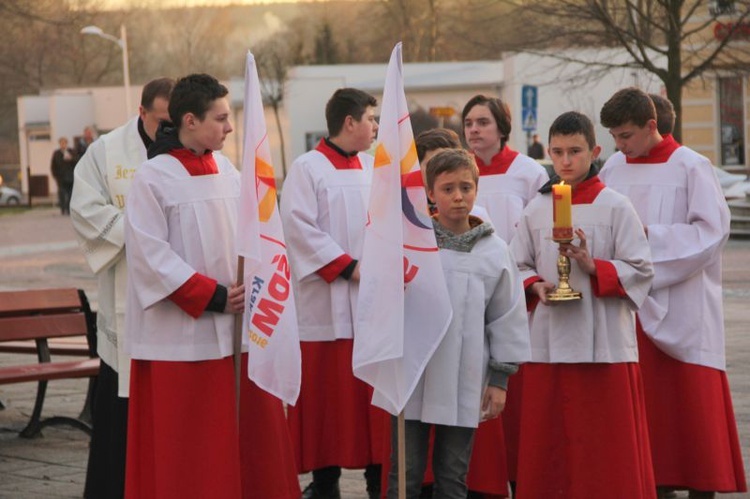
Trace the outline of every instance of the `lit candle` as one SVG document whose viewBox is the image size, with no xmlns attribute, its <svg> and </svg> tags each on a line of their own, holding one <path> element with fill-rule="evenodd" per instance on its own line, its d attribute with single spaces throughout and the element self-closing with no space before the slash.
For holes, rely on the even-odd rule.
<svg viewBox="0 0 750 499">
<path fill-rule="evenodd" d="M 553 203 L 553 240 L 558 241 L 569 241 L 573 239 L 571 191 L 571 186 L 563 183 L 552 185 Z"/>
</svg>

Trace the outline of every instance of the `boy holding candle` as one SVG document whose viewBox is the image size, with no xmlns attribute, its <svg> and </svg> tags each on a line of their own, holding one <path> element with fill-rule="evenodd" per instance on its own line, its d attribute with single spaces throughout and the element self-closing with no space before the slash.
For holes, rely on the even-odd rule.
<svg viewBox="0 0 750 499">
<path fill-rule="evenodd" d="M 649 295 L 638 313 L 638 344 L 646 394 L 646 409 L 652 446 L 654 470 L 659 496 L 666 497 L 666 490 L 688 488 L 690 498 L 713 498 L 715 492 L 747 491 L 731 396 L 726 375 L 721 276 L 721 254 L 729 234 L 729 211 L 710 161 L 692 150 L 677 143 L 671 135 L 662 136 L 652 98 L 637 88 L 627 88 L 617 92 L 603 107 L 600 114 L 602 125 L 609 128 L 620 151 L 609 158 L 601 172 L 602 178 L 614 189 L 628 196 L 636 207 L 654 257 L 655 277 Z"/>
<path fill-rule="evenodd" d="M 532 361 L 524 366 L 521 430 L 516 497 L 520 499 L 547 497 L 605 497 L 652 498 L 655 492 L 635 334 L 634 312 L 647 296 L 653 274 L 648 245 L 636 213 L 627 198 L 602 185 L 591 162 L 599 155 L 592 122 L 579 112 L 567 112 L 558 117 L 550 127 L 549 151 L 556 175 L 525 208 L 510 248 L 521 272 L 532 314 L 530 322 Z M 582 299 L 554 305 L 548 298 L 558 278 L 557 262 L 559 253 L 570 257 L 570 287 L 582 293 Z M 561 180 L 570 187 L 571 198 L 554 199 L 550 193 L 552 184 Z M 553 239 L 565 240 L 575 235 L 580 242 L 557 242 Z M 562 215 L 571 210 L 573 223 Z"/>
</svg>

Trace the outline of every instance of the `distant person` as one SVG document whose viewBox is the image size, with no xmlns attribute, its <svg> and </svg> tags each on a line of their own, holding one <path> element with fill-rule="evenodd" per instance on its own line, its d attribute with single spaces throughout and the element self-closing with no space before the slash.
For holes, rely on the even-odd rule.
<svg viewBox="0 0 750 499">
<path fill-rule="evenodd" d="M 673 105 L 669 99 L 657 94 L 647 94 L 655 106 L 656 114 L 656 120 L 657 130 L 662 137 L 663 138 L 668 135 L 672 135 L 676 119 L 676 114 Z"/>
<path fill-rule="evenodd" d="M 57 184 L 58 201 L 61 213 L 62 215 L 70 215 L 70 201 L 73 189 L 74 181 L 74 169 L 76 165 L 77 159 L 75 151 L 69 147 L 67 138 L 61 137 L 58 142 L 60 147 L 54 151 L 51 160 L 51 172 Z"/>
<path fill-rule="evenodd" d="M 94 401 L 94 416 L 84 498 L 123 498 L 124 483 L 130 359 L 122 348 L 123 341 L 126 286 L 126 265 L 124 235 L 125 202 L 137 169 L 146 160 L 147 148 L 153 143 L 160 121 L 169 120 L 168 101 L 175 81 L 167 77 L 149 81 L 143 88 L 138 116 L 102 137 L 89 147 L 76 166 L 75 173 L 76 179 L 71 204 L 71 218 L 85 256 L 98 281 L 97 352 L 102 361 Z"/>
<path fill-rule="evenodd" d="M 95 141 L 96 137 L 93 128 L 90 126 L 86 126 L 83 131 L 82 137 L 79 137 L 76 144 L 76 148 L 79 158 L 83 156 L 83 155 L 91 144 Z"/>
<path fill-rule="evenodd" d="M 705 157 L 676 142 L 671 135 L 662 136 L 657 128 L 657 113 L 652 99 L 641 90 L 631 87 L 616 92 L 603 106 L 600 115 L 602 125 L 608 128 L 620 151 L 609 158 L 600 172 L 602 180 L 610 187 L 628 196 L 636 208 L 653 255 L 655 275 L 648 297 L 638 312 L 638 347 L 646 399 L 646 408 L 658 497 L 665 497 L 670 489 L 690 489 L 689 498 L 714 498 L 716 492 L 746 492 L 747 488 L 731 395 L 726 374 L 725 337 L 722 304 L 722 251 L 729 237 L 730 213 L 711 162 Z"/>
<path fill-rule="evenodd" d="M 535 133 L 532 137 L 532 143 L 528 146 L 527 153 L 530 158 L 537 160 L 542 160 L 545 156 L 544 147 L 540 140 L 540 135 Z"/>
<path fill-rule="evenodd" d="M 635 210 L 626 197 L 603 185 L 593 164 L 601 149 L 596 143 L 593 122 L 580 112 L 565 112 L 555 119 L 549 131 L 549 150 L 556 175 L 572 188 L 572 211 L 576 240 L 559 244 L 552 240 L 554 202 L 551 181 L 524 211 L 510 247 L 521 273 L 531 314 L 532 361 L 524 365 L 523 394 L 521 404 L 521 436 L 518 455 L 517 499 L 567 498 L 602 498 L 653 499 L 655 491 L 635 330 L 635 311 L 647 297 L 654 274 L 648 243 Z M 560 304 L 549 300 L 559 278 L 559 255 L 570 257 L 569 276 L 571 287 L 583 294 L 580 300 Z"/>
</svg>

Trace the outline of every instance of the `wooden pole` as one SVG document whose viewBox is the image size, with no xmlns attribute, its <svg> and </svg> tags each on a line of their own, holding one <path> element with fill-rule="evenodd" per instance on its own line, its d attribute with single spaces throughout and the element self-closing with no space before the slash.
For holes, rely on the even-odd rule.
<svg viewBox="0 0 750 499">
<path fill-rule="evenodd" d="M 238 424 L 240 415 L 240 390 L 242 353 L 241 350 L 243 330 L 243 312 L 235 315 L 234 329 L 233 334 L 233 354 L 235 377 L 236 416 Z M 242 285 L 244 281 L 244 257 L 240 256 L 238 258 L 237 285 Z"/>
<path fill-rule="evenodd" d="M 405 447 L 405 420 L 403 411 L 399 413 L 397 425 L 398 465 L 398 499 L 406 499 L 406 478 L 405 468 L 406 464 Z"/>
</svg>

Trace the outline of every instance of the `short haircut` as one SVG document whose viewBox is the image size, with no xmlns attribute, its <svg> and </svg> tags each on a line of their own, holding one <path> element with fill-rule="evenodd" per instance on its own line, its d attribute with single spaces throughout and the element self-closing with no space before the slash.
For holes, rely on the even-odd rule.
<svg viewBox="0 0 750 499">
<path fill-rule="evenodd" d="M 419 162 L 421 163 L 428 152 L 439 149 L 456 149 L 461 148 L 460 138 L 456 132 L 450 129 L 444 128 L 436 128 L 421 132 L 415 139 L 415 143 Z"/>
<path fill-rule="evenodd" d="M 477 105 L 482 105 L 488 107 L 495 120 L 501 136 L 501 145 L 503 148 L 510 135 L 511 131 L 511 115 L 508 106 L 498 98 L 488 97 L 480 94 L 471 98 L 464 107 L 462 113 L 462 128 L 467 116 L 473 107 Z"/>
<path fill-rule="evenodd" d="M 584 114 L 574 111 L 570 111 L 562 114 L 555 119 L 549 130 L 549 141 L 551 145 L 553 136 L 567 136 L 579 134 L 583 135 L 592 151 L 596 145 L 596 141 L 593 122 Z"/>
<path fill-rule="evenodd" d="M 657 127 L 659 134 L 663 135 L 672 133 L 675 125 L 676 115 L 673 105 L 669 99 L 657 94 L 648 94 L 655 106 Z"/>
<path fill-rule="evenodd" d="M 439 152 L 429 160 L 426 166 L 426 181 L 428 190 L 433 190 L 435 182 L 438 176 L 444 173 L 449 173 L 463 169 L 469 170 L 472 174 L 475 185 L 478 185 L 479 175 L 479 171 L 473 155 L 467 151 L 462 149 L 447 149 Z"/>
<path fill-rule="evenodd" d="M 178 80 L 172 91 L 168 108 L 170 119 L 179 130 L 182 119 L 187 113 L 192 113 L 200 120 L 204 119 L 207 111 L 215 100 L 225 97 L 228 93 L 228 89 L 215 78 L 207 74 L 192 74 Z"/>
<path fill-rule="evenodd" d="M 329 137 L 335 137 L 341 132 L 347 116 L 352 116 L 356 121 L 360 121 L 367 108 L 377 106 L 377 99 L 371 95 L 363 91 L 352 88 L 342 88 L 335 91 L 329 100 L 326 105 L 325 113 Z"/>
<path fill-rule="evenodd" d="M 141 106 L 146 110 L 151 110 L 153 106 L 154 100 L 158 97 L 162 98 L 168 101 L 171 93 L 175 85 L 175 80 L 171 78 L 159 78 L 149 81 L 143 88 L 141 98 Z"/>
<path fill-rule="evenodd" d="M 656 120 L 656 110 L 653 102 L 646 92 L 634 87 L 628 87 L 617 92 L 605 103 L 600 112 L 600 120 L 602 125 L 607 128 L 614 128 L 628 124 L 630 122 L 639 127 L 645 127 L 649 120 Z"/>
</svg>

